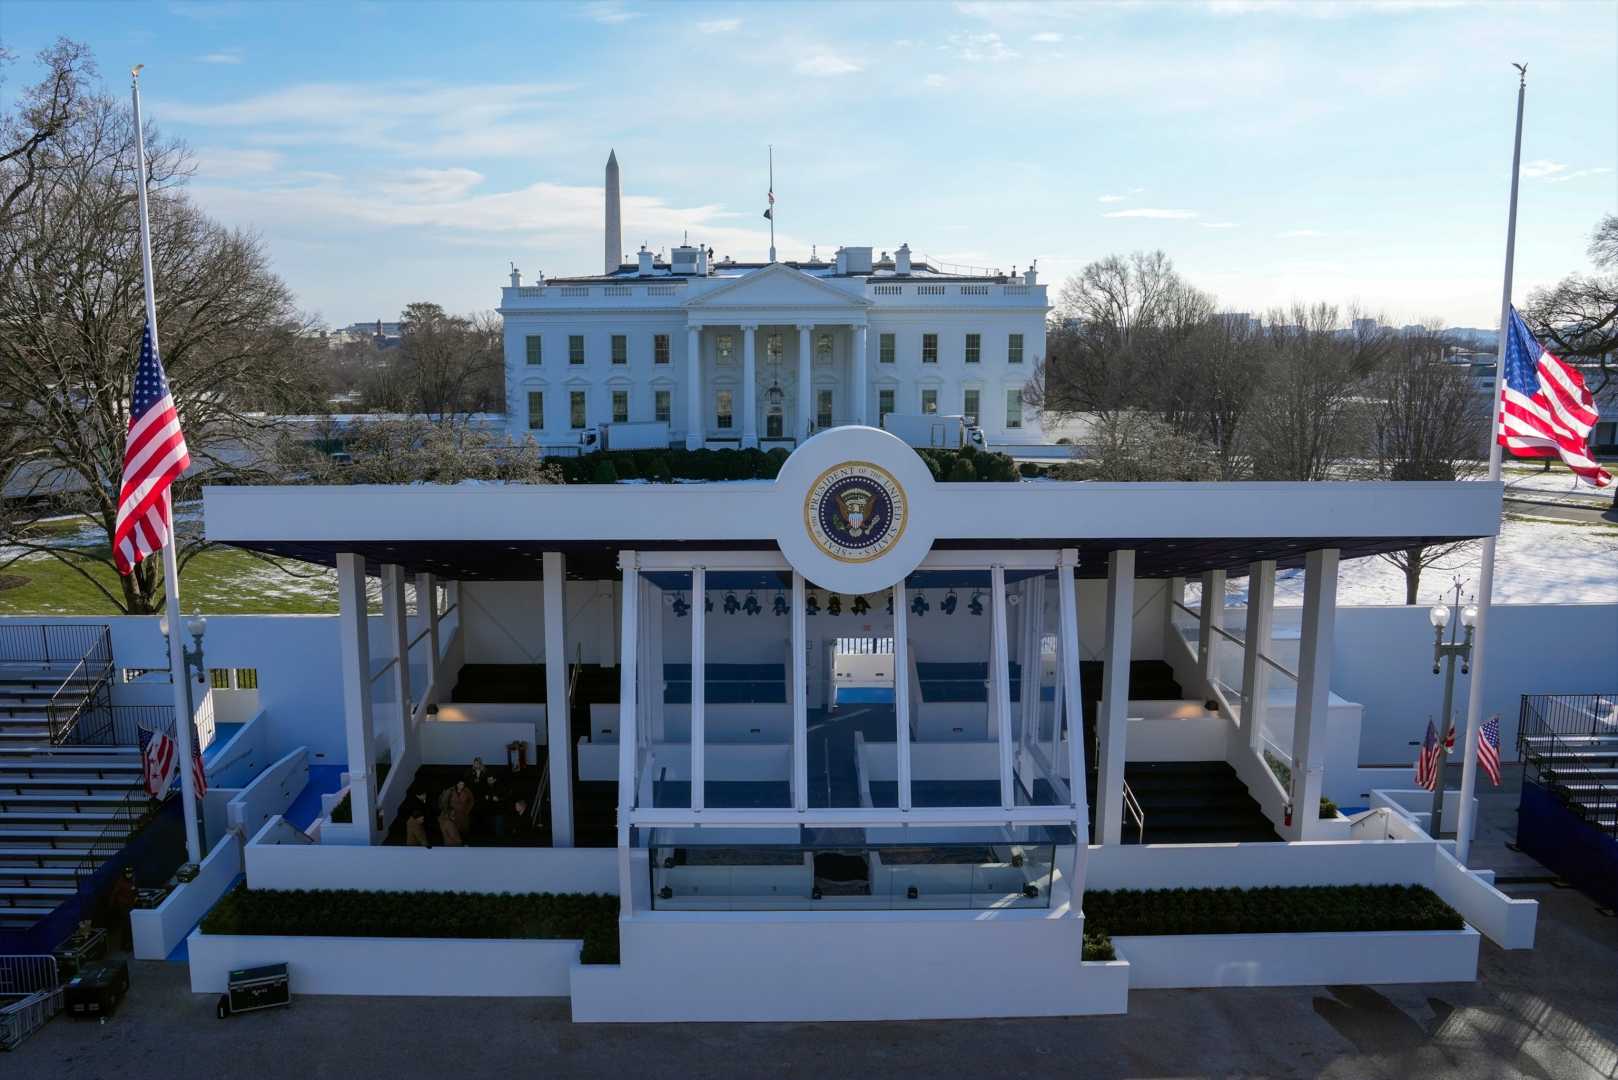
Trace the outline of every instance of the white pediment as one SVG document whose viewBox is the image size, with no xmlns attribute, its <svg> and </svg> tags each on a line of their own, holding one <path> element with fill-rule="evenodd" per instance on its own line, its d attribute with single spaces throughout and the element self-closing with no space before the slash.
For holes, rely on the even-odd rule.
<svg viewBox="0 0 1618 1080">
<path fill-rule="evenodd" d="M 872 303 L 863 296 L 849 293 L 785 264 L 775 264 L 708 291 L 683 305 L 692 311 L 790 309 L 862 311 Z"/>
</svg>

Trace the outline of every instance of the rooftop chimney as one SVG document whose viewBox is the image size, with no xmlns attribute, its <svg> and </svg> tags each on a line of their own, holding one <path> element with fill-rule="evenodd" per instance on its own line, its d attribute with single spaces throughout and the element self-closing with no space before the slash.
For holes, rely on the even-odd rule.
<svg viewBox="0 0 1618 1080">
<path fill-rule="evenodd" d="M 605 206 L 604 273 L 611 274 L 618 271 L 623 250 L 621 236 L 621 200 L 619 168 L 614 151 L 610 151 L 605 170 Z"/>
<path fill-rule="evenodd" d="M 510 281 L 513 288 L 522 286 L 522 278 L 521 271 L 512 263 L 511 268 Z"/>
<path fill-rule="evenodd" d="M 638 251 L 638 273 L 643 276 L 652 275 L 654 267 L 653 253 L 643 244 Z"/>
<path fill-rule="evenodd" d="M 1037 284 L 1037 260 L 1030 264 L 1024 275 L 1024 284 L 1031 286 Z"/>
<path fill-rule="evenodd" d="M 895 273 L 899 275 L 909 275 L 911 271 L 911 251 L 906 242 L 898 248 L 895 254 Z"/>
</svg>

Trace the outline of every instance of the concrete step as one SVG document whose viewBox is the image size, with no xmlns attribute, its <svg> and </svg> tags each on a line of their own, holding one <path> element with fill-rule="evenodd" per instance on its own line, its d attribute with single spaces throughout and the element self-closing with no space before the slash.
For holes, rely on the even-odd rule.
<svg viewBox="0 0 1618 1080">
<path fill-rule="evenodd" d="M 54 825 L 66 831 L 81 829 L 94 829 L 97 833 L 108 824 L 128 815 L 115 810 L 65 810 L 60 807 L 49 808 L 0 810 L 0 826 L 24 826 L 34 828 Z"/>
<path fill-rule="evenodd" d="M 0 866 L 0 892 L 8 892 L 18 887 L 45 886 L 59 885 L 65 882 L 74 883 L 78 872 L 75 865 L 58 865 L 45 867 L 11 866 Z"/>
<path fill-rule="evenodd" d="M 9 845 L 0 847 L 0 867 L 53 866 L 75 866 L 84 859 L 93 841 L 88 839 L 81 847 L 48 847 L 8 846 L 22 844 L 20 840 L 5 841 Z"/>
<path fill-rule="evenodd" d="M 126 776 L 106 779 L 80 776 L 31 777 L 7 775 L 0 771 L 0 802 L 12 797 L 30 795 L 75 795 L 115 794 L 134 790 L 144 792 L 137 779 Z"/>
<path fill-rule="evenodd" d="M 0 883 L 0 909 L 6 907 L 27 906 L 31 907 L 42 901 L 59 903 L 63 900 L 73 896 L 77 891 L 75 885 L 70 882 L 66 884 L 36 885 L 26 886 Z"/>
<path fill-rule="evenodd" d="M 0 905 L 0 929 L 16 930 L 27 929 L 55 910 L 56 905 L 41 906 L 37 903 L 5 907 Z"/>
<path fill-rule="evenodd" d="M 0 789 L 13 784 L 34 781 L 66 781 L 91 780 L 137 784 L 141 780 L 143 769 L 139 760 L 123 760 L 105 761 L 88 758 L 65 762 L 60 762 L 44 759 L 36 761 L 0 759 Z"/>
<path fill-rule="evenodd" d="M 22 823 L 0 827 L 0 845 L 9 848 L 40 845 L 53 850 L 72 851 L 82 851 L 94 846 L 102 836 L 104 825 L 87 825 L 77 828 L 66 828 L 62 824 L 48 825 Z"/>
</svg>

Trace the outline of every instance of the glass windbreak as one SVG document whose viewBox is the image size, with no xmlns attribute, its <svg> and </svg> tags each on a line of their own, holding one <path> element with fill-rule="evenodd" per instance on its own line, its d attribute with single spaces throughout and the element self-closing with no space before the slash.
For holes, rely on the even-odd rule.
<svg viewBox="0 0 1618 1080">
<path fill-rule="evenodd" d="M 664 571 L 641 574 L 644 590 L 641 611 L 637 669 L 640 709 L 637 720 L 640 729 L 637 777 L 637 805 L 661 808 L 686 808 L 690 806 L 691 750 L 691 697 L 690 652 L 693 596 L 691 571 Z"/>
<path fill-rule="evenodd" d="M 822 830 L 654 829 L 649 854 L 653 908 L 664 910 L 978 910 L 1049 907 L 1057 844 L 1073 842 L 1071 829 L 978 827 L 943 830 L 919 829 Z"/>
<path fill-rule="evenodd" d="M 705 575 L 702 693 L 704 718 L 703 805 L 715 808 L 786 808 L 792 806 L 792 663 L 791 573 L 786 571 L 708 571 Z"/>
<path fill-rule="evenodd" d="M 1065 760 L 1060 741 L 1064 705 L 1062 688 L 1060 599 L 1057 574 L 1054 570 L 1020 574 L 1007 573 L 1007 590 L 1009 603 L 1008 638 L 1018 677 L 1012 680 L 1015 794 L 1018 805 L 1068 805 Z"/>
<path fill-rule="evenodd" d="M 891 590 L 861 595 L 832 592 L 810 585 L 806 589 L 805 621 L 810 674 L 807 761 L 807 806 L 845 808 L 897 805 L 894 794 L 898 767 L 895 692 L 896 664 L 894 638 L 896 621 Z"/>
<path fill-rule="evenodd" d="M 898 675 L 909 680 L 912 718 L 911 790 L 913 807 L 1001 806 L 998 710 L 996 700 L 999 663 L 994 631 L 993 592 L 989 570 L 955 571 L 916 571 L 906 580 L 908 671 Z M 1021 694 L 1021 660 L 1015 660 L 1006 666 L 1012 695 Z M 876 806 L 898 805 L 889 787 L 872 786 Z M 1008 639 L 1015 620 L 1007 617 Z"/>
</svg>

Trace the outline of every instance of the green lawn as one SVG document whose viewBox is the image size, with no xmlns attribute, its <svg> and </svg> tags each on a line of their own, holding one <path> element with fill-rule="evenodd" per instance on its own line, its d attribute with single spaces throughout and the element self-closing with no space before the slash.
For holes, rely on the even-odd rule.
<svg viewBox="0 0 1618 1080">
<path fill-rule="evenodd" d="M 193 606 L 209 614 L 301 613 L 335 613 L 337 608 L 335 573 L 320 568 L 290 561 L 285 563 L 297 576 L 243 551 L 219 546 L 202 552 L 188 563 L 181 574 L 181 604 L 188 612 Z M 0 570 L 0 615 L 114 615 L 119 611 L 80 573 L 49 556 L 31 556 Z M 95 576 L 117 595 L 116 573 L 110 568 L 97 566 Z"/>
</svg>

